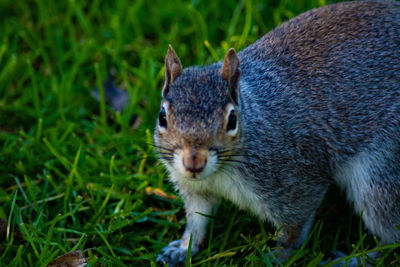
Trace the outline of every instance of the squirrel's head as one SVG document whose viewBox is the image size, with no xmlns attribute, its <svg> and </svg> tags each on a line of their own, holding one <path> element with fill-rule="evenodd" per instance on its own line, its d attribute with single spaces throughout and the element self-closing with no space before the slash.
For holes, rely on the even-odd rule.
<svg viewBox="0 0 400 267">
<path fill-rule="evenodd" d="M 157 119 L 154 137 L 155 144 L 163 161 L 173 176 L 196 180 L 203 179 L 235 162 L 233 158 L 237 153 L 239 140 L 241 132 L 239 112 L 239 81 L 241 73 L 239 66 L 239 60 L 234 49 L 230 49 L 226 55 L 223 64 L 219 63 L 202 68 L 192 67 L 183 69 L 180 60 L 170 45 L 165 60 L 165 82 L 162 92 L 162 100 L 159 115 Z"/>
</svg>

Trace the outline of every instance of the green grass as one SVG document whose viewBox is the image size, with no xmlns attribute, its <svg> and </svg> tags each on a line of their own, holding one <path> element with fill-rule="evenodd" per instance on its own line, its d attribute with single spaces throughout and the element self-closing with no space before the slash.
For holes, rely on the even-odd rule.
<svg viewBox="0 0 400 267">
<path fill-rule="evenodd" d="M 91 266 L 154 266 L 157 253 L 167 244 L 181 235 L 185 222 L 183 204 L 180 198 L 166 198 L 154 193 L 160 190 L 174 197 L 173 186 L 166 181 L 166 172 L 157 160 L 157 156 L 151 145 L 153 126 L 158 110 L 163 79 L 163 59 L 169 43 L 173 45 L 185 66 L 206 64 L 221 59 L 230 46 L 239 50 L 284 21 L 308 9 L 326 4 L 325 0 L 275 1 L 257 0 L 229 1 L 165 1 L 125 0 L 105 1 L 1 0 L 0 5 L 0 217 L 8 222 L 0 240 L 0 266 L 45 266 L 55 258 L 68 252 L 80 249 Z M 212 220 L 208 243 L 205 249 L 191 260 L 193 266 L 257 266 L 269 263 L 264 254 L 275 247 L 275 229 L 228 203 L 223 203 L 216 217 Z M 329 251 L 337 249 L 350 254 L 362 254 L 375 247 L 374 238 L 368 235 L 359 220 L 346 205 L 341 194 L 335 192 L 328 195 L 317 216 L 314 230 L 307 244 L 290 260 L 293 265 L 316 266 Z M 104 99 L 99 103 L 90 96 L 90 91 L 105 81 L 109 70 L 115 73 L 116 84 L 130 92 L 131 98 L 128 108 L 121 114 L 114 112 L 104 105 Z M 140 120 L 139 127 L 134 129 L 129 122 L 134 113 Z M 390 253 L 395 245 L 383 251 Z"/>
</svg>

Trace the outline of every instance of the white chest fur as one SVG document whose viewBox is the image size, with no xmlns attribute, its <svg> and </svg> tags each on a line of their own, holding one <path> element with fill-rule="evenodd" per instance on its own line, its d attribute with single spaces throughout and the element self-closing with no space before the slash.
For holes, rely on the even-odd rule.
<svg viewBox="0 0 400 267">
<path fill-rule="evenodd" d="M 263 220 L 267 219 L 273 223 L 276 224 L 274 217 L 270 212 L 268 205 L 264 199 L 254 191 L 252 184 L 247 181 L 252 179 L 246 179 L 236 170 L 232 168 L 227 171 L 215 173 L 204 179 L 200 180 L 191 180 L 183 176 L 172 168 L 168 168 L 170 172 L 172 181 L 177 185 L 178 189 L 182 186 L 186 190 L 199 193 L 200 194 L 205 193 L 229 200 L 238 206 L 240 209 L 249 210 L 258 217 Z"/>
</svg>

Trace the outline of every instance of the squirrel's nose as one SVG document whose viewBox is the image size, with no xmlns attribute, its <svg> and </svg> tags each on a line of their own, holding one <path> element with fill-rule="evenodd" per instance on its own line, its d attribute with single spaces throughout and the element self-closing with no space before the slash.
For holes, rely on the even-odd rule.
<svg viewBox="0 0 400 267">
<path fill-rule="evenodd" d="M 206 150 L 200 150 L 194 151 L 190 149 L 186 149 L 188 150 L 184 150 L 183 158 L 182 159 L 182 163 L 186 171 L 193 173 L 199 173 L 203 171 L 206 165 L 207 161 L 207 154 Z"/>
<path fill-rule="evenodd" d="M 207 161 L 206 160 L 201 162 L 197 161 L 192 161 L 186 162 L 184 158 L 183 160 L 183 164 L 186 170 L 189 172 L 195 173 L 199 173 L 203 171 L 205 167 Z"/>
</svg>

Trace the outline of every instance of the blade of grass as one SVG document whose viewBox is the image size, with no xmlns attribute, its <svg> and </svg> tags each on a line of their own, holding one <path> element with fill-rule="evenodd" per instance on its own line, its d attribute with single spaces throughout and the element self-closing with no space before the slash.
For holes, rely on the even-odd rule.
<svg viewBox="0 0 400 267">
<path fill-rule="evenodd" d="M 107 239 L 104 235 L 98 228 L 97 226 L 95 229 L 95 230 L 98 235 L 99 235 L 106 245 L 108 249 L 114 258 L 118 258 L 117 257 L 114 251 L 109 243 Z"/>
<path fill-rule="evenodd" d="M 7 223 L 7 229 L 6 236 L 6 240 L 9 241 L 11 229 L 12 214 L 14 213 L 14 210 L 16 206 L 16 200 L 18 191 L 16 190 L 14 194 L 14 196 L 12 202 L 10 211 Z"/>
<path fill-rule="evenodd" d="M 67 207 L 70 195 L 73 189 L 73 181 L 74 183 L 73 177 L 76 176 L 77 178 L 78 174 L 77 167 L 79 160 L 82 147 L 82 145 L 80 145 L 78 150 L 75 156 L 74 162 L 72 166 L 71 170 L 69 174 L 68 179 L 66 182 L 66 187 L 64 201 L 64 210 L 67 210 Z"/>
<path fill-rule="evenodd" d="M 26 224 L 22 223 L 19 225 L 21 230 L 24 235 L 26 240 L 28 241 L 31 246 L 33 250 L 35 255 L 41 264 L 41 258 L 39 253 L 37 249 L 34 241 L 31 235 L 25 226 L 25 225 Z"/>
<path fill-rule="evenodd" d="M 112 193 L 113 193 L 114 187 L 114 183 L 109 190 L 104 200 L 101 205 L 101 206 L 96 212 L 93 216 L 91 220 L 90 219 L 91 223 L 95 224 L 99 223 L 97 221 L 98 218 L 101 214 L 105 208 L 110 198 Z"/>
<path fill-rule="evenodd" d="M 243 30 L 239 40 L 238 48 L 242 48 L 244 45 L 246 41 L 249 34 L 251 28 L 252 14 L 252 0 L 245 0 L 246 15 L 245 16 L 245 22 Z"/>
<path fill-rule="evenodd" d="M 189 241 L 187 254 L 186 257 L 186 265 L 184 266 L 189 267 L 191 266 L 191 258 L 192 242 L 192 235 L 191 233 Z"/>
<path fill-rule="evenodd" d="M 67 159 L 58 153 L 58 152 L 47 139 L 45 136 L 42 140 L 50 151 L 59 161 L 67 170 L 70 170 L 71 168 L 70 164 Z"/>
</svg>

